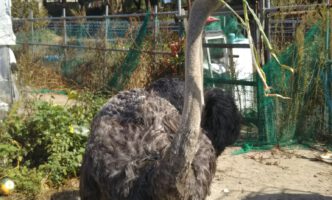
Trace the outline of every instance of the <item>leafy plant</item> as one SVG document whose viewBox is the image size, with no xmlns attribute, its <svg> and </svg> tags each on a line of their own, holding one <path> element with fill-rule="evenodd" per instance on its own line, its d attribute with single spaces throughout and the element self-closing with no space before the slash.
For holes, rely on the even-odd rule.
<svg viewBox="0 0 332 200">
<path fill-rule="evenodd" d="M 56 186 L 60 185 L 65 179 L 78 176 L 80 166 L 85 147 L 90 122 L 97 111 L 105 101 L 103 97 L 89 93 L 79 94 L 75 92 L 70 92 L 69 99 L 74 99 L 78 102 L 72 106 L 61 106 L 46 102 L 40 101 L 30 101 L 26 102 L 22 112 L 12 111 L 1 126 L 0 139 L 0 178 L 7 176 L 13 179 L 19 184 L 17 189 L 34 194 L 37 194 L 41 187 L 42 182 Z"/>
<path fill-rule="evenodd" d="M 21 167 L 3 168 L 0 167 L 0 178 L 3 177 L 9 177 L 14 180 L 16 188 L 17 191 L 21 191 L 24 195 L 25 199 L 35 199 L 34 197 L 39 193 L 43 182 L 46 178 L 45 174 L 43 172 L 39 171 L 35 168 L 31 169 L 25 166 Z"/>
<path fill-rule="evenodd" d="M 8 132 L 14 140 L 18 142 L 21 146 L 23 155 L 23 164 L 31 168 L 38 167 L 49 176 L 53 183 L 58 184 L 65 178 L 76 175 L 81 161 L 81 155 L 84 150 L 84 146 L 86 138 L 80 135 L 72 133 L 70 130 L 70 126 L 76 122 L 72 116 L 70 110 L 66 108 L 44 102 L 36 102 L 30 111 L 30 114 L 25 116 L 14 116 L 13 119 L 8 121 Z"/>
</svg>

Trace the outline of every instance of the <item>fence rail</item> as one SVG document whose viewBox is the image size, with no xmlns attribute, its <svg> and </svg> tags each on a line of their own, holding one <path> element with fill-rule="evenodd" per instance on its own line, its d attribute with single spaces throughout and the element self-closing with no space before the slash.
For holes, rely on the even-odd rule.
<svg viewBox="0 0 332 200">
<path fill-rule="evenodd" d="M 152 16 L 147 13 L 97 16 L 66 16 L 65 10 L 62 17 L 39 18 L 35 18 L 31 11 L 28 18 L 21 19 L 13 18 L 13 26 L 17 40 L 17 44 L 15 50 L 18 57 L 22 54 L 27 54 L 32 59 L 32 63 L 42 66 L 41 70 L 48 69 L 55 69 L 61 73 L 61 76 L 74 83 L 83 87 L 88 87 L 95 90 L 105 87 L 116 71 L 120 71 L 124 78 L 130 78 L 129 74 L 134 72 L 135 66 L 140 66 L 139 69 L 149 71 L 159 68 L 160 65 L 170 66 L 174 56 L 168 44 L 179 41 L 181 35 L 184 30 L 181 23 L 174 20 L 175 16 L 178 12 L 166 12 L 158 13 Z M 145 77 L 145 80 L 141 80 L 137 87 L 144 86 L 144 82 L 150 80 Z M 122 72 L 123 68 L 130 71 Z M 130 70 L 128 66 L 134 66 Z"/>
<path fill-rule="evenodd" d="M 177 12 L 157 13 L 159 14 L 146 18 L 146 14 L 134 14 L 79 17 L 67 17 L 64 12 L 63 17 L 47 18 L 34 18 L 32 12 L 29 18 L 12 20 L 17 37 L 18 48 L 27 48 L 33 57 L 38 57 L 41 61 L 51 62 L 52 67 L 61 69 L 66 76 L 75 80 L 78 84 L 82 84 L 84 78 L 95 78 L 95 82 L 90 81 L 85 84 L 89 86 L 102 82 L 107 83 L 111 74 L 120 74 L 124 78 L 128 78 L 133 69 L 127 70 L 128 62 L 132 62 L 136 65 L 144 65 L 141 80 L 149 79 L 146 74 L 152 71 L 152 67 L 156 72 L 163 66 L 168 69 L 174 69 L 174 65 L 181 60 L 173 57 L 169 46 L 170 42 L 178 41 L 184 31 L 182 24 L 173 19 L 182 20 L 186 15 L 179 16 Z M 255 76 L 250 80 L 237 79 L 236 76 L 222 76 L 226 74 L 219 74 L 213 77 L 205 77 L 206 82 L 210 82 L 217 86 L 221 85 L 230 88 L 237 96 L 237 101 L 243 102 L 241 111 L 246 114 L 245 119 L 249 119 L 248 128 L 249 138 L 253 138 L 257 141 L 268 143 L 274 143 L 282 137 L 288 139 L 293 137 L 302 126 L 294 120 L 301 121 L 305 124 L 319 124 L 319 129 L 313 126 L 306 129 L 306 135 L 311 130 L 317 129 L 326 135 L 332 132 L 332 107 L 329 103 L 331 98 L 330 92 L 331 85 L 314 85 L 306 88 L 318 88 L 321 94 L 326 93 L 326 97 L 320 97 L 327 105 L 322 105 L 308 94 L 302 99 L 302 93 L 296 94 L 298 99 L 298 105 L 265 97 L 261 92 L 260 83 Z M 329 16 L 331 4 L 314 4 L 306 6 L 300 5 L 284 7 L 275 7 L 263 4 L 258 11 L 267 36 L 279 52 L 284 50 L 288 44 L 295 45 L 296 31 L 304 23 L 302 16 L 313 14 L 316 8 L 326 7 L 326 15 Z M 288 95 L 292 92 L 293 80 L 298 80 L 289 78 L 279 71 L 279 66 L 274 66 L 265 68 L 267 76 L 276 92 Z M 269 52 L 259 47 L 263 43 L 257 28 L 253 26 L 257 47 L 262 58 L 262 64 L 266 64 L 270 59 Z M 224 44 L 203 43 L 204 48 L 240 49 L 248 48 L 249 44 L 229 44 Z M 331 63 L 327 62 L 322 69 L 323 75 L 317 76 L 317 80 L 325 77 L 327 83 L 331 83 Z M 305 103 L 323 111 L 312 116 L 304 111 L 300 105 Z M 318 58 L 310 48 L 318 44 L 307 41 L 307 51 L 301 58 L 305 59 L 310 58 Z M 325 52 L 331 61 L 330 48 L 330 32 L 326 30 L 326 47 L 318 49 Z M 145 30 L 147 34 L 143 38 L 139 38 L 141 34 L 145 18 L 148 20 Z M 232 13 L 224 10 L 218 10 L 215 15 L 227 15 Z M 313 69 L 310 65 L 310 60 L 304 63 L 308 72 Z M 318 73 L 315 71 L 301 78 L 311 77 Z M 304 115 L 313 122 L 304 119 L 295 117 Z M 304 26 L 303 34 L 312 26 Z M 95 75 L 91 77 L 92 70 L 99 70 Z M 138 39 L 144 39 L 145 43 L 140 43 Z M 294 50 L 292 56 L 300 52 Z M 321 39 L 325 40 L 325 35 L 321 35 Z M 291 115 L 296 116 L 292 119 L 288 120 Z M 240 15 L 243 10 L 236 10 Z M 285 51 L 283 61 L 287 58 Z M 233 59 L 236 55 L 226 57 Z M 249 104 L 245 103 L 249 100 L 253 101 Z M 312 84 L 316 81 L 307 81 Z M 325 25 L 329 27 L 330 21 Z M 293 13 L 288 15 L 283 12 Z M 304 89 L 299 87 L 299 92 Z M 261 3 L 270 1 L 258 1 Z M 294 57 L 293 61 L 299 58 Z"/>
<path fill-rule="evenodd" d="M 148 13 L 93 16 L 66 16 L 64 9 L 62 17 L 38 18 L 34 18 L 31 11 L 28 18 L 13 18 L 13 26 L 17 36 L 17 44 L 26 44 L 36 46 L 56 46 L 66 48 L 85 48 L 91 50 L 98 50 L 126 52 L 129 51 L 129 48 L 107 48 L 107 46 L 111 46 L 117 40 L 125 40 L 129 43 L 134 41 L 141 27 L 143 21 L 147 14 Z M 180 23 L 175 21 L 174 19 L 177 12 L 162 12 L 154 14 L 150 19 L 146 30 L 155 41 L 155 45 L 153 50 L 140 50 L 144 53 L 163 54 L 170 54 L 170 50 L 165 48 L 163 41 L 167 39 L 164 33 L 169 33 L 171 32 L 179 34 L 185 30 Z M 105 41 L 105 47 L 101 48 L 95 46 L 100 46 L 100 41 Z M 75 41 L 81 44 L 77 45 L 69 44 Z M 97 45 L 93 45 L 93 39 Z"/>
<path fill-rule="evenodd" d="M 136 49 L 134 49 L 121 49 L 107 48 L 89 47 L 85 46 L 69 45 L 63 45 L 51 44 L 39 43 L 35 43 L 27 42 L 29 43 L 21 42 L 17 42 L 17 44 L 22 45 L 27 45 L 42 46 L 53 47 L 66 48 L 81 49 L 92 50 L 105 51 L 124 52 L 128 52 L 134 50 Z M 162 51 L 155 51 L 139 50 L 137 49 L 135 50 L 140 53 L 156 54 L 165 55 L 174 55 L 170 52 Z"/>
</svg>

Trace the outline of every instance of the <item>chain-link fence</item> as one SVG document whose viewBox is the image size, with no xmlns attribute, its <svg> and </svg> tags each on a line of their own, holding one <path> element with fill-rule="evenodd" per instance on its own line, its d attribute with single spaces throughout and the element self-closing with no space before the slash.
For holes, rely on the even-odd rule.
<svg viewBox="0 0 332 200">
<path fill-rule="evenodd" d="M 204 68 L 206 87 L 223 87 L 233 94 L 244 118 L 244 122 L 240 142 L 263 145 L 287 144 L 299 142 L 331 141 L 332 102 L 331 97 L 332 85 L 330 35 L 331 25 L 330 4 L 326 3 L 315 4 L 307 2 L 302 5 L 280 4 L 268 1 L 259 1 L 257 12 L 264 25 L 266 33 L 274 46 L 274 50 L 279 56 L 281 62 L 295 69 L 294 75 L 283 69 L 270 57 L 268 52 L 260 48 L 261 40 L 258 33 L 255 37 L 258 49 L 265 58 L 264 70 L 269 84 L 272 88 L 271 92 L 290 97 L 292 100 L 287 100 L 265 96 L 260 82 L 257 78 L 251 62 L 251 54 L 245 32 L 234 17 L 230 16 L 229 11 L 219 11 L 215 14 L 218 19 L 215 23 L 207 26 L 203 47 L 205 55 Z M 176 17 L 176 13 L 169 12 L 156 15 L 142 14 L 78 17 L 61 17 L 34 19 L 32 13 L 28 19 L 17 19 L 13 20 L 18 42 L 16 49 L 21 63 L 26 63 L 21 77 L 39 82 L 38 86 L 50 89 L 61 87 L 62 80 L 74 86 L 93 89 L 97 91 L 106 88 L 115 91 L 128 88 L 143 87 L 157 77 L 168 75 L 182 76 L 184 60 L 181 40 L 184 33 L 182 18 Z M 170 46 L 176 43 L 178 52 L 172 52 Z"/>
<path fill-rule="evenodd" d="M 17 38 L 17 44 L 16 51 L 18 56 L 25 54 L 29 51 L 29 56 L 34 64 L 39 63 L 44 69 L 48 67 L 56 71 L 67 80 L 82 87 L 87 87 L 98 90 L 109 84 L 113 84 L 108 87 L 119 90 L 130 84 L 141 88 L 148 80 L 145 75 L 139 75 L 146 71 L 153 73 L 156 68 L 163 67 L 163 62 L 171 66 L 172 55 L 168 44 L 179 40 L 183 32 L 181 24 L 175 20 L 175 13 L 169 12 L 156 15 L 144 14 L 112 15 L 108 16 L 70 17 L 66 17 L 64 12 L 64 17 L 42 18 L 34 18 L 32 13 L 28 19 L 14 19 L 13 22 Z M 132 77 L 133 73 L 137 75 Z"/>
</svg>

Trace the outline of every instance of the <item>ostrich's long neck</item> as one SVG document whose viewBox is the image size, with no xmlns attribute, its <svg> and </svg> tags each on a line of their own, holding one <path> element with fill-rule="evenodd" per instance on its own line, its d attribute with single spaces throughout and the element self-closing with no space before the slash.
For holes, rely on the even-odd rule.
<svg viewBox="0 0 332 200">
<path fill-rule="evenodd" d="M 218 4 L 218 0 L 201 0 L 194 3 L 190 17 L 187 37 L 187 41 L 185 70 L 185 88 L 184 107 L 179 137 L 181 138 L 178 149 L 183 150 L 177 153 L 182 156 L 184 162 L 191 163 L 196 152 L 198 137 L 200 132 L 201 116 L 203 100 L 203 72 L 202 67 L 203 63 L 202 52 L 202 32 L 206 19 L 210 13 Z"/>
<path fill-rule="evenodd" d="M 176 169 L 185 169 L 192 161 L 198 147 L 198 139 L 200 131 L 201 117 L 203 98 L 203 92 L 202 47 L 202 31 L 206 20 L 209 15 L 219 4 L 219 0 L 196 0 L 192 8 L 190 17 L 186 44 L 187 46 L 186 50 L 185 77 L 185 87 L 184 108 L 182 116 L 182 120 L 178 136 L 175 140 L 172 149 L 179 161 L 174 166 L 178 165 Z"/>
<path fill-rule="evenodd" d="M 184 108 L 182 116 L 182 121 L 177 135 L 174 139 L 170 149 L 161 162 L 160 169 L 156 174 L 155 178 L 160 179 L 154 183 L 158 184 L 162 187 L 167 187 L 167 184 L 174 184 L 174 189 L 183 194 L 185 191 L 184 187 L 186 177 L 193 159 L 198 147 L 198 139 L 200 132 L 201 115 L 203 99 L 203 85 L 202 54 L 201 50 L 202 46 L 202 32 L 206 19 L 213 10 L 219 6 L 219 0 L 196 0 L 193 5 L 190 17 L 187 38 L 186 59 L 185 68 L 186 66 L 185 77 L 185 89 Z"/>
</svg>

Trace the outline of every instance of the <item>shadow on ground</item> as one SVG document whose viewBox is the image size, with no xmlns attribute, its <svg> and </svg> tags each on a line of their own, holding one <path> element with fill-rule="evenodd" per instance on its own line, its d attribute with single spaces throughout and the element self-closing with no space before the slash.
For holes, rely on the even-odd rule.
<svg viewBox="0 0 332 200">
<path fill-rule="evenodd" d="M 80 200 L 79 195 L 79 194 L 78 190 L 69 190 L 67 191 L 59 192 L 55 193 L 51 196 L 50 200 Z"/>
<path fill-rule="evenodd" d="M 266 194 L 256 193 L 257 192 L 249 194 L 245 197 L 240 199 L 243 200 L 332 200 L 332 197 L 322 195 L 313 193 L 307 194 L 286 193 L 274 194 Z M 53 200 L 80 200 L 78 190 L 68 190 L 70 191 L 58 192 L 53 194 L 50 199 Z M 222 199 L 224 198 L 220 198 L 220 200 Z"/>
<path fill-rule="evenodd" d="M 284 194 L 251 194 L 244 198 L 242 199 L 245 200 L 332 200 L 332 197 L 325 196 L 318 194 L 288 194 L 282 193 Z"/>
<path fill-rule="evenodd" d="M 214 200 L 332 200 L 332 196 L 328 194 L 327 195 L 329 196 L 324 196 L 327 194 L 322 194 L 305 191 L 292 190 L 288 189 L 270 188 L 266 188 L 256 192 L 243 191 L 237 192 L 239 191 L 234 191 L 229 193 L 225 193 L 218 197 L 213 199 Z"/>
</svg>

